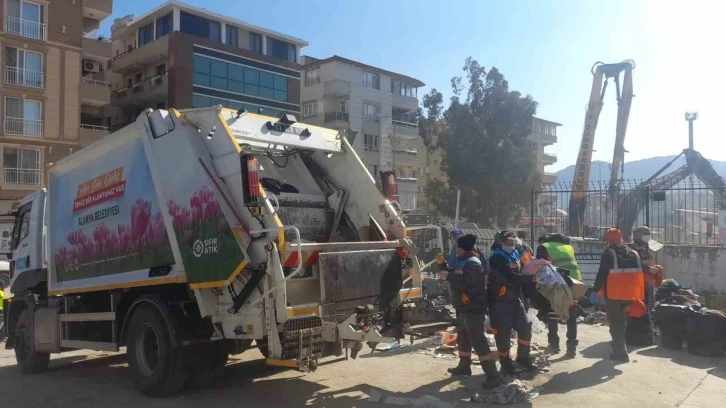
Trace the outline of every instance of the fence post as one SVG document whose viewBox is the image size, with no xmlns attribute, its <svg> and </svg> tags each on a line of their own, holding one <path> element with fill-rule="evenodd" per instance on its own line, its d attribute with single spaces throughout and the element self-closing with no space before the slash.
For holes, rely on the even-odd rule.
<svg viewBox="0 0 726 408">
<path fill-rule="evenodd" d="M 650 200 L 649 187 L 645 187 L 645 201 L 646 199 L 645 206 L 645 225 L 646 227 L 650 227 Z"/>
<path fill-rule="evenodd" d="M 532 249 L 536 249 L 534 242 L 535 211 L 536 199 L 536 193 L 535 189 L 532 189 L 531 199 L 530 214 L 530 245 Z"/>
</svg>

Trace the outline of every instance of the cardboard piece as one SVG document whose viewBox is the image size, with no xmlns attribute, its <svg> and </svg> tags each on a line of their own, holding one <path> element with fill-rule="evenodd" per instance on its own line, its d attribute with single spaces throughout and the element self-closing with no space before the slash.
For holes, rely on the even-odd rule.
<svg viewBox="0 0 726 408">
<path fill-rule="evenodd" d="M 581 281 L 572 278 L 573 286 L 571 287 L 571 291 L 574 299 L 577 300 L 583 297 L 586 293 L 589 287 L 588 285 Z"/>
</svg>

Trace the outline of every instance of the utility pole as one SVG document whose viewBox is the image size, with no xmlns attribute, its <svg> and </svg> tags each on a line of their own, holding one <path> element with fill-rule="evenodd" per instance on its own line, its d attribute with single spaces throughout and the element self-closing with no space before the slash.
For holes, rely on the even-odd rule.
<svg viewBox="0 0 726 408">
<path fill-rule="evenodd" d="M 689 122 L 689 149 L 692 150 L 694 149 L 694 139 L 693 122 L 698 119 L 698 112 L 686 112 L 685 115 L 685 120 Z"/>
</svg>

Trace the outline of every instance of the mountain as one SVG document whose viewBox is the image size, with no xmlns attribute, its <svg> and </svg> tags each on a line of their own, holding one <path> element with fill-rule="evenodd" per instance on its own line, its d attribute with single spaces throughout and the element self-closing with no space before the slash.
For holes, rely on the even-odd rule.
<svg viewBox="0 0 726 408">
<path fill-rule="evenodd" d="M 670 156 L 665 156 L 649 158 L 625 163 L 625 171 L 622 177 L 625 180 L 634 180 L 638 182 L 645 180 L 652 176 L 675 157 L 675 155 Z M 596 161 L 591 164 L 590 181 L 596 181 L 601 180 L 605 182 L 609 181 L 610 177 L 610 163 L 600 161 Z M 572 183 L 574 175 L 574 164 L 561 170 L 556 173 L 558 182 Z M 726 178 L 726 162 L 720 161 L 708 160 L 719 175 Z M 685 164 L 685 159 L 681 157 L 668 168 L 664 171 L 662 175 L 670 173 Z"/>
</svg>

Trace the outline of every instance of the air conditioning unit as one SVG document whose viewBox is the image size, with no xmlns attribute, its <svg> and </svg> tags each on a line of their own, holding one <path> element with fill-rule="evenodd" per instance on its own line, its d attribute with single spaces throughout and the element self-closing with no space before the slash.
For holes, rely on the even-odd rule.
<svg viewBox="0 0 726 408">
<path fill-rule="evenodd" d="M 99 62 L 91 60 L 83 60 L 83 70 L 87 72 L 91 72 L 96 73 L 101 72 L 101 65 Z"/>
</svg>

